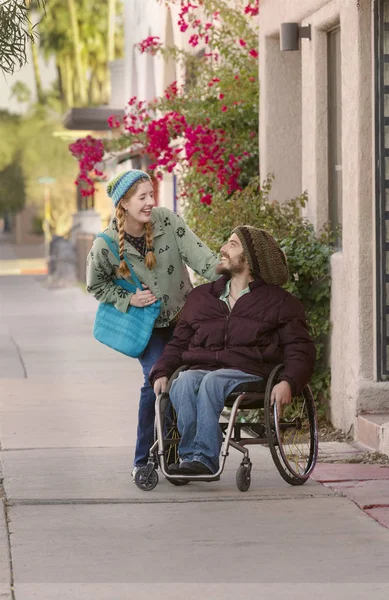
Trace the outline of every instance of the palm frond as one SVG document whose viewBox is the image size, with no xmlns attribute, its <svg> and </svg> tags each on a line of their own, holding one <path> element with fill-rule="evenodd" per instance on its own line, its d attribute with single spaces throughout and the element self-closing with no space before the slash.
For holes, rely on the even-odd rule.
<svg viewBox="0 0 389 600">
<path fill-rule="evenodd" d="M 0 70 L 7 74 L 13 74 L 16 68 L 21 68 L 27 61 L 27 43 L 35 43 L 37 35 L 35 28 L 36 24 L 31 23 L 29 11 L 31 5 L 45 11 L 46 0 L 35 0 L 33 3 L 22 0 L 0 0 Z"/>
</svg>

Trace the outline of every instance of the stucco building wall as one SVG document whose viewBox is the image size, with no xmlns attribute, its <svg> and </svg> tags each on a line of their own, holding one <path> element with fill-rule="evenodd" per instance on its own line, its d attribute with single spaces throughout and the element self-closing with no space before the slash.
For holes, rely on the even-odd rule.
<svg viewBox="0 0 389 600">
<path fill-rule="evenodd" d="M 158 3 L 153 0 L 133 0 L 125 4 L 125 43 L 124 76 L 123 86 L 124 86 L 126 102 L 133 96 L 137 96 L 139 100 L 149 101 L 163 94 L 166 87 L 175 81 L 182 82 L 184 76 L 173 60 L 165 61 L 159 56 L 153 56 L 149 53 L 141 54 L 134 46 L 149 36 L 157 36 L 165 46 L 179 45 L 184 46 L 186 39 L 177 27 L 179 6 L 173 6 L 169 9 L 164 4 Z M 171 209 L 180 207 L 174 206 L 174 185 L 173 176 L 165 175 L 159 185 L 159 204 Z"/>
<path fill-rule="evenodd" d="M 319 230 L 329 218 L 328 133 L 328 75 L 327 50 L 328 32 L 340 25 L 341 39 L 342 170 L 343 204 L 342 248 L 332 256 L 333 283 L 331 309 L 332 332 L 331 339 L 332 394 L 331 413 L 333 424 L 348 431 L 353 426 L 359 412 L 389 412 L 389 384 L 376 382 L 375 363 L 375 307 L 374 170 L 374 124 L 372 0 L 361 0 L 359 9 L 355 0 L 260 0 L 260 84 L 261 88 L 260 139 L 261 177 L 274 172 L 273 198 L 283 202 L 307 189 L 309 197 L 306 215 Z M 299 51 L 281 53 L 279 43 L 280 24 L 294 22 L 312 27 L 312 40 L 301 39 Z"/>
</svg>

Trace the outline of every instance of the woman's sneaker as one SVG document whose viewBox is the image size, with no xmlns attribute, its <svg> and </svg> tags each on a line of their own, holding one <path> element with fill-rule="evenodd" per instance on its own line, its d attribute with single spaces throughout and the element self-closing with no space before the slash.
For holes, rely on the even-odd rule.
<svg viewBox="0 0 389 600">
<path fill-rule="evenodd" d="M 131 474 L 132 482 L 135 483 L 135 476 L 137 472 L 141 467 L 140 466 L 136 466 L 132 468 Z"/>
</svg>

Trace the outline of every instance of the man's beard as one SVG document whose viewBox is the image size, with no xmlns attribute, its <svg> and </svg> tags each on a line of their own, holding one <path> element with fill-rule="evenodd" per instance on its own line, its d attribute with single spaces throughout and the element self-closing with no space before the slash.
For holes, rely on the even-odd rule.
<svg viewBox="0 0 389 600">
<path fill-rule="evenodd" d="M 228 266 L 222 262 L 216 265 L 215 270 L 217 274 L 225 275 L 231 277 L 232 275 L 242 273 L 244 270 L 246 261 L 243 253 L 232 261 L 227 257 L 229 262 Z"/>
</svg>

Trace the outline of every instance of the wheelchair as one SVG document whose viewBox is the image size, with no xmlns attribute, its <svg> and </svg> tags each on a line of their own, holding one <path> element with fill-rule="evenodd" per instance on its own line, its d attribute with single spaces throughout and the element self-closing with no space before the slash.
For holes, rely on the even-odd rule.
<svg viewBox="0 0 389 600">
<path fill-rule="evenodd" d="M 318 449 L 318 433 L 317 418 L 314 400 L 309 385 L 305 387 L 300 395 L 292 399 L 292 403 L 283 407 L 282 414 L 278 414 L 277 405 L 271 403 L 271 393 L 273 388 L 279 381 L 279 376 L 283 368 L 282 364 L 275 367 L 267 380 L 239 384 L 225 400 L 225 408 L 230 409 L 229 422 L 219 422 L 223 436 L 219 469 L 217 473 L 208 475 L 195 475 L 173 474 L 169 470 L 170 466 L 179 464 L 178 447 L 180 440 L 175 411 L 170 401 L 169 393 L 172 383 L 187 366 L 180 367 L 169 380 L 166 391 L 158 396 L 156 400 L 155 441 L 151 448 L 147 465 L 139 469 L 135 476 L 135 482 L 138 488 L 144 491 L 150 491 L 158 485 L 157 464 L 167 480 L 172 484 L 178 486 L 186 485 L 191 481 L 218 481 L 223 471 L 230 446 L 243 454 L 241 463 L 236 473 L 236 484 L 241 493 L 250 489 L 252 464 L 250 459 L 248 447 L 253 444 L 262 444 L 268 446 L 274 463 L 280 475 L 288 484 L 296 486 L 304 484 L 309 478 L 316 464 Z M 248 410 L 256 409 L 261 417 L 260 422 L 237 422 L 238 410 Z"/>
</svg>

